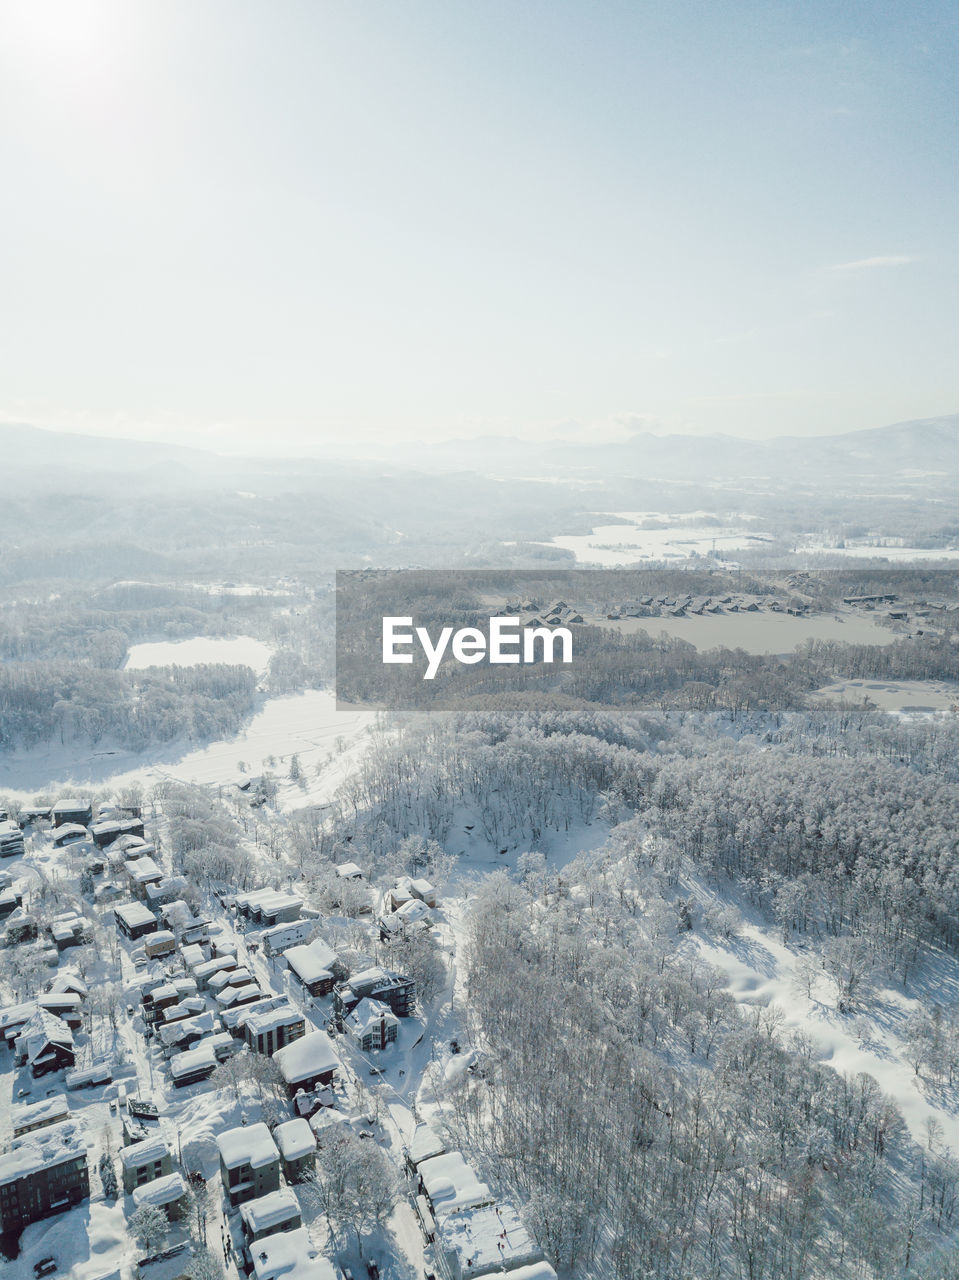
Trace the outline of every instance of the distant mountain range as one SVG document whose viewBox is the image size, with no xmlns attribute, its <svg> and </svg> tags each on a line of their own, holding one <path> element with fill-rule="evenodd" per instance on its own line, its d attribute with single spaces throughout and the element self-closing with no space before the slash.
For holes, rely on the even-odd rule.
<svg viewBox="0 0 959 1280">
<path fill-rule="evenodd" d="M 380 459 L 360 456 L 352 463 L 342 459 L 253 459 L 221 456 L 201 449 L 43 430 L 22 424 L 0 425 L 0 455 L 5 473 L 55 470 L 61 478 L 67 473 L 137 473 L 145 479 L 151 472 L 159 484 L 182 482 L 191 489 L 205 483 L 240 484 L 251 476 L 279 478 L 387 468 L 436 472 L 477 472 L 488 475 L 610 483 L 630 479 L 675 481 L 748 480 L 841 482 L 895 480 L 951 486 L 959 480 L 959 414 L 828 436 L 808 437 L 785 436 L 759 441 L 724 435 L 710 436 L 636 434 L 622 442 L 544 443 L 492 436 L 386 450 Z"/>
</svg>

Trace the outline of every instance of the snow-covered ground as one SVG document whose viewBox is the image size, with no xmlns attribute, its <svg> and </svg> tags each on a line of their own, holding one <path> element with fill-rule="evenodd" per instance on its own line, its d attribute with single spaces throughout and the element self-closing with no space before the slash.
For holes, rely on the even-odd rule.
<svg viewBox="0 0 959 1280">
<path fill-rule="evenodd" d="M 840 680 L 819 690 L 812 696 L 860 704 L 866 701 L 885 711 L 901 715 L 932 715 L 952 712 L 959 707 L 959 683 L 946 680 L 879 681 L 857 680 Z"/>
<path fill-rule="evenodd" d="M 837 641 L 854 644 L 887 645 L 899 638 L 891 629 L 879 625 L 878 615 L 863 614 L 853 610 L 844 610 L 835 614 L 797 616 L 775 612 L 705 614 L 701 616 L 606 619 L 584 613 L 584 620 L 627 633 L 635 633 L 642 630 L 655 637 L 664 632 L 671 637 L 685 640 L 701 651 L 716 647 L 741 648 L 750 653 L 787 655 L 806 640 Z"/>
<path fill-rule="evenodd" d="M 152 667 L 177 665 L 183 667 L 212 664 L 246 665 L 262 676 L 267 671 L 273 651 L 272 647 L 248 635 L 228 638 L 208 637 L 195 637 L 187 640 L 154 642 L 137 644 L 129 649 L 124 668 L 130 670 L 140 670 Z"/>
<path fill-rule="evenodd" d="M 677 514 L 648 511 L 608 513 L 628 523 L 596 526 L 587 535 L 557 535 L 547 544 L 574 552 L 578 563 L 598 565 L 608 568 L 644 561 L 680 561 L 695 555 L 743 550 L 772 541 L 769 535 L 752 532 L 746 526 L 752 517 L 742 517 L 734 524 L 696 524 L 695 520 L 715 519 L 712 513 L 701 511 Z M 643 524 L 653 522 L 663 527 L 643 528 Z"/>
<path fill-rule="evenodd" d="M 219 785 L 237 781 L 240 761 L 254 777 L 269 768 L 275 772 L 280 788 L 277 802 L 282 809 L 327 802 L 365 749 L 376 713 L 366 710 L 338 710 L 332 692 L 313 690 L 294 695 L 268 699 L 239 734 L 201 747 L 176 741 L 141 753 L 116 750 L 101 744 L 91 750 L 87 744 L 54 744 L 0 757 L 0 791 L 26 800 L 45 790 L 68 788 L 121 788 L 138 782 L 147 787 L 165 779 Z M 293 754 L 299 756 L 303 786 L 287 780 Z"/>
</svg>

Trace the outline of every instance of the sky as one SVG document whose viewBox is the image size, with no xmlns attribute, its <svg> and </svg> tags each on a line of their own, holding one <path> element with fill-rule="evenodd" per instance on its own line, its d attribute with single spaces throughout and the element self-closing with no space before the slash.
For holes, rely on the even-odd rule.
<svg viewBox="0 0 959 1280">
<path fill-rule="evenodd" d="M 310 453 L 482 435 L 580 439 L 618 438 L 639 430 L 769 436 L 828 433 L 959 411 L 959 163 L 959 10 L 953 0 L 720 4 L 634 0 L 362 0 L 0 0 L 0 421 L 246 452 Z"/>
</svg>

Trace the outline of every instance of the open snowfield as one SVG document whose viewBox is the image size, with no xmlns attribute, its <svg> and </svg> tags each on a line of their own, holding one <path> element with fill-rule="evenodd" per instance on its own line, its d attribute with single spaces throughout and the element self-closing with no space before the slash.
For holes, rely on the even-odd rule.
<svg viewBox="0 0 959 1280">
<path fill-rule="evenodd" d="M 807 639 L 874 645 L 890 644 L 899 637 L 890 629 L 879 625 L 875 617 L 851 611 L 834 614 L 800 617 L 775 612 L 709 614 L 701 616 L 606 619 L 598 615 L 582 614 L 587 622 L 631 634 L 644 631 L 654 638 L 664 632 L 671 637 L 685 640 L 701 651 L 717 647 L 740 648 L 752 654 L 787 655 Z"/>
<path fill-rule="evenodd" d="M 180 641 L 143 643 L 130 647 L 123 669 L 134 670 L 175 665 L 183 667 L 211 664 L 246 665 L 262 676 L 267 671 L 273 651 L 272 646 L 248 636 L 230 638 L 200 637 Z"/>
<path fill-rule="evenodd" d="M 693 555 L 744 550 L 772 540 L 768 535 L 753 533 L 746 526 L 750 517 L 744 517 L 734 525 L 696 524 L 695 520 L 715 519 L 712 513 L 700 511 L 680 514 L 642 511 L 608 513 L 628 522 L 624 524 L 597 525 L 587 535 L 557 535 L 548 544 L 573 552 L 578 563 L 610 568 L 642 561 L 680 561 Z M 654 522 L 663 527 L 643 529 L 643 524 Z"/>
<path fill-rule="evenodd" d="M 280 787 L 278 806 L 291 808 L 328 801 L 364 751 L 376 714 L 367 710 L 338 711 L 333 692 L 310 690 L 299 694 L 268 699 L 238 735 L 203 746 L 173 742 L 140 754 L 98 746 L 92 749 L 82 744 L 53 745 L 24 752 L 9 753 L 0 759 L 0 790 L 27 800 L 42 791 L 65 788 L 121 788 L 137 782 L 147 787 L 165 779 L 219 785 L 235 782 L 240 775 L 239 762 L 243 762 L 254 777 L 268 767 L 275 771 Z M 284 782 L 294 753 L 298 756 L 303 776 L 303 786 Z M 272 767 L 264 764 L 271 757 L 277 762 Z"/>
<path fill-rule="evenodd" d="M 946 680 L 888 681 L 842 680 L 814 692 L 814 697 L 860 704 L 868 702 L 885 711 L 901 715 L 933 715 L 953 712 L 959 705 L 959 683 Z"/>
</svg>

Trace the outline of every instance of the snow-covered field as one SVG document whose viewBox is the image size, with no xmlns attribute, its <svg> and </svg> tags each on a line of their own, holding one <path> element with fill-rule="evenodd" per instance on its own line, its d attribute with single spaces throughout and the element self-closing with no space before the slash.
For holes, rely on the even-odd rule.
<svg viewBox="0 0 959 1280">
<path fill-rule="evenodd" d="M 197 637 L 186 640 L 136 644 L 129 649 L 124 669 L 139 670 L 152 667 L 177 665 L 183 667 L 217 663 L 248 666 L 261 675 L 267 671 L 273 651 L 272 647 L 263 642 L 247 636 L 229 638 Z"/>
<path fill-rule="evenodd" d="M 933 715 L 939 713 L 950 713 L 959 707 L 959 683 L 946 680 L 887 681 L 841 680 L 819 690 L 811 696 L 859 704 L 867 701 L 882 710 L 901 715 Z"/>
<path fill-rule="evenodd" d="M 899 637 L 892 631 L 878 624 L 878 617 L 847 610 L 842 613 L 803 617 L 774 612 L 711 614 L 700 616 L 607 619 L 584 613 L 584 620 L 627 633 L 635 633 L 642 630 L 655 637 L 664 632 L 671 637 L 686 640 L 699 651 L 717 647 L 740 648 L 755 654 L 788 654 L 807 639 L 876 645 L 890 644 Z"/>
<path fill-rule="evenodd" d="M 217 785 L 236 782 L 241 761 L 252 776 L 271 768 L 280 784 L 279 806 L 291 808 L 328 801 L 365 748 L 369 730 L 375 723 L 375 713 L 367 710 L 338 711 L 333 692 L 313 690 L 294 695 L 268 699 L 239 735 L 202 746 L 180 743 L 166 744 L 141 754 L 79 744 L 55 745 L 9 754 L 0 759 L 0 790 L 26 800 L 43 791 L 62 788 L 123 787 L 138 782 L 148 787 L 166 779 Z M 297 754 L 302 772 L 302 785 L 287 781 L 292 755 Z"/>
<path fill-rule="evenodd" d="M 548 544 L 573 552 L 578 563 L 597 565 L 608 568 L 644 561 L 680 561 L 693 555 L 744 550 L 772 540 L 768 535 L 753 533 L 746 527 L 750 518 L 744 516 L 735 525 L 695 524 L 696 520 L 715 519 L 712 513 L 701 511 L 672 515 L 659 512 L 609 512 L 627 524 L 597 525 L 587 535 L 557 535 Z M 642 528 L 642 524 L 654 522 L 662 527 Z"/>
</svg>

